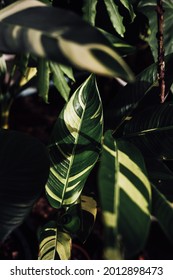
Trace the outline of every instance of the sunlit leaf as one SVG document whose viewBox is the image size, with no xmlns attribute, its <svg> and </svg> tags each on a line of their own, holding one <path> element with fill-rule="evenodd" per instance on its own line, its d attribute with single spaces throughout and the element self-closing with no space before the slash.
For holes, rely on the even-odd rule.
<svg viewBox="0 0 173 280">
<path fill-rule="evenodd" d="M 115 3 L 115 1 L 111 0 L 104 0 L 104 2 L 106 6 L 110 19 L 114 28 L 119 35 L 123 37 L 124 36 L 125 28 L 123 24 L 123 18 L 120 14 L 118 8 L 118 7 Z"/>
<path fill-rule="evenodd" d="M 40 234 L 39 255 L 39 260 L 66 260 L 70 259 L 71 253 L 71 240 L 70 236 L 66 233 L 62 232 L 57 229 L 57 226 L 55 221 L 50 221 L 42 228 Z"/>
<path fill-rule="evenodd" d="M 104 137 L 103 148 L 99 173 L 99 188 L 101 204 L 103 214 L 105 229 L 105 257 L 108 259 L 116 259 L 121 258 L 121 241 L 125 247 L 125 252 L 128 256 L 132 256 L 139 252 L 144 247 L 148 234 L 150 223 L 150 211 L 151 193 L 150 184 L 147 177 L 145 165 L 140 151 L 134 146 L 128 142 L 119 139 L 115 141 L 110 131 L 107 131 Z"/>
<path fill-rule="evenodd" d="M 0 51 L 3 53 L 31 53 L 37 56 L 41 57 L 67 65 L 72 65 L 90 72 L 111 76 L 119 76 L 126 80 L 132 81 L 134 77 L 128 66 L 121 57 L 117 54 L 103 35 L 95 28 L 75 14 L 65 10 L 52 7 L 36 0 L 24 1 L 26 0 L 20 0 L 0 11 Z"/>
<path fill-rule="evenodd" d="M 92 231 L 96 219 L 97 211 L 97 203 L 95 199 L 94 199 L 92 195 L 82 195 L 81 198 L 81 207 L 82 225 L 80 231 L 78 234 L 79 238 L 82 242 L 86 241 L 86 240 Z"/>
<path fill-rule="evenodd" d="M 90 24 L 95 25 L 96 12 L 96 8 L 98 1 L 99 0 L 84 0 L 83 11 L 83 19 L 89 22 Z"/>
<path fill-rule="evenodd" d="M 81 242 L 85 242 L 90 234 L 93 228 L 95 222 L 97 211 L 97 205 L 96 201 L 93 197 L 92 195 L 81 195 L 81 196 L 75 204 L 69 207 L 65 214 L 61 217 L 60 222 L 62 226 L 62 228 L 70 234 L 75 234 L 77 237 Z"/>
<path fill-rule="evenodd" d="M 74 82 L 75 82 L 75 77 L 74 79 L 73 71 L 71 67 L 65 65 L 59 64 L 59 66 L 63 73 L 70 79 Z"/>
<path fill-rule="evenodd" d="M 46 193 L 51 205 L 57 209 L 63 205 L 71 205 L 79 198 L 85 182 L 89 174 L 98 158 L 100 150 L 100 144 L 103 126 L 102 111 L 102 104 L 94 77 L 92 74 L 76 91 L 72 96 L 58 118 L 54 128 L 50 143 L 50 150 L 51 166 L 49 179 L 46 188 Z"/>
<path fill-rule="evenodd" d="M 32 78 L 36 76 L 37 72 L 37 68 L 35 67 L 27 67 L 25 72 L 24 76 L 21 77 L 19 84 L 21 87 L 27 84 Z"/>
</svg>

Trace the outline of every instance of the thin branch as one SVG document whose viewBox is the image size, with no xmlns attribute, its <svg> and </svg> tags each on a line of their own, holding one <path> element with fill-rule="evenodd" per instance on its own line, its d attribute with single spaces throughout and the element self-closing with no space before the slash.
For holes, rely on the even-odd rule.
<svg viewBox="0 0 173 280">
<path fill-rule="evenodd" d="M 161 103 L 165 103 L 164 102 L 167 96 L 165 96 L 165 66 L 164 47 L 164 34 L 163 36 L 164 29 L 164 13 L 163 4 L 162 0 L 157 0 L 157 12 L 158 30 L 157 36 L 158 44 L 158 79 L 159 83 L 160 95 Z"/>
</svg>

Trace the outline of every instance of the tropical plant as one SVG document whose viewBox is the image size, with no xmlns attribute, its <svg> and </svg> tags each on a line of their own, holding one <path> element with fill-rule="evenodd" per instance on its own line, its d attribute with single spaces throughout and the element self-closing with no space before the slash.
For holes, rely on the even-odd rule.
<svg viewBox="0 0 173 280">
<path fill-rule="evenodd" d="M 124 1 L 100 0 L 80 1 L 79 7 L 70 1 L 40 0 L 29 0 L 9 1 L 5 0 L 1 3 L 0 20 L 0 50 L 2 54 L 0 61 L 1 78 L 0 93 L 1 127 L 10 130 L 8 118 L 13 101 L 31 85 L 35 87 L 43 100 L 49 104 L 49 91 L 51 83 L 64 99 L 65 104 L 54 125 L 48 145 L 49 160 L 44 146 L 38 142 L 33 146 L 28 137 L 19 133 L 1 130 L 0 138 L 1 146 L 1 164 L 4 171 L 0 173 L 1 191 L 3 199 L 1 206 L 0 225 L 5 224 L 8 217 L 13 212 L 14 221 L 18 220 L 17 227 L 23 220 L 44 186 L 47 199 L 56 212 L 55 217 L 39 230 L 40 234 L 39 259 L 70 259 L 73 239 L 77 238 L 84 243 L 92 231 L 99 207 L 101 212 L 104 230 L 104 247 L 103 258 L 110 259 L 133 258 L 144 250 L 148 238 L 153 215 L 157 220 L 172 243 L 172 208 L 170 202 L 172 195 L 171 185 L 173 177 L 170 162 L 172 158 L 172 98 L 171 87 L 173 83 L 173 54 L 171 50 L 171 20 L 165 21 L 164 38 L 165 57 L 163 51 L 163 34 L 159 32 L 158 41 L 156 38 L 157 14 L 163 16 L 162 1 Z M 134 68 L 133 63 L 127 63 L 131 57 L 134 62 L 136 55 L 145 53 L 154 55 L 136 77 L 130 68 Z M 107 107 L 100 84 L 103 80 L 114 85 L 116 92 Z M 17 174 L 13 165 L 7 169 L 8 160 L 13 161 L 18 153 L 22 154 L 30 143 L 31 147 L 17 164 L 19 168 Z M 172 0 L 163 0 L 165 17 L 171 16 Z M 87 188 L 88 179 L 97 165 L 96 175 L 97 185 Z M 30 198 L 20 191 L 24 188 L 28 190 L 28 175 L 31 181 L 31 190 L 34 181 L 35 188 Z M 14 224 L 4 227 L 3 239 L 15 228 Z M 30 150 L 33 152 L 33 156 L 38 158 L 37 166 L 28 164 L 32 161 Z M 13 187 L 17 195 L 11 197 L 12 191 L 8 197 L 5 192 Z M 109 24 L 103 26 L 100 18 L 104 14 Z M 129 38 L 132 28 L 137 27 L 135 37 Z M 26 199 L 26 207 L 19 209 L 22 201 Z M 82 83 L 78 87 L 73 85 L 78 84 L 79 76 L 82 77 Z M 163 18 L 157 22 L 163 27 Z M 156 7 L 158 12 L 153 17 L 153 11 Z M 160 42 L 162 42 L 157 54 L 156 50 Z M 141 50 L 135 40 L 142 45 Z M 35 151 L 41 149 L 39 153 L 34 155 Z M 9 182 L 4 174 L 8 174 Z"/>
</svg>

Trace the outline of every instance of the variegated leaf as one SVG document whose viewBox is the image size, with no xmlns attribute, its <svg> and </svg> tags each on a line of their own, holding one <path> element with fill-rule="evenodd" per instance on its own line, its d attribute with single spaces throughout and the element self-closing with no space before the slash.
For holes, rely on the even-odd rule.
<svg viewBox="0 0 173 280">
<path fill-rule="evenodd" d="M 104 220 L 106 237 L 105 250 L 105 257 L 108 259 L 118 259 L 122 257 L 121 253 L 121 242 L 123 242 L 123 246 L 125 246 L 125 252 L 128 256 L 132 256 L 140 251 L 144 247 L 148 234 L 150 223 L 150 211 L 151 191 L 149 182 L 147 176 L 144 162 L 139 150 L 127 141 L 119 140 L 115 141 L 109 130 L 104 136 L 103 151 L 99 173 L 99 183 L 100 197 Z"/>
<path fill-rule="evenodd" d="M 70 236 L 66 233 L 62 232 L 57 229 L 56 222 L 54 221 L 49 221 L 41 230 L 40 236 L 39 255 L 39 259 L 42 260 L 56 260 L 54 259 L 66 260 L 70 259 L 71 253 L 71 240 Z"/>
<path fill-rule="evenodd" d="M 92 195 L 81 195 L 80 199 L 78 199 L 77 203 L 69 207 L 65 214 L 61 217 L 60 221 L 62 228 L 70 234 L 75 234 L 81 242 L 85 242 L 92 230 L 95 222 L 97 211 L 97 203 L 95 199 L 94 199 Z"/>
<path fill-rule="evenodd" d="M 85 182 L 88 176 L 99 156 L 103 125 L 102 105 L 95 79 L 95 78 L 92 74 L 76 91 L 72 96 L 58 118 L 53 131 L 50 144 L 50 154 L 51 164 L 50 175 L 46 187 L 46 191 L 49 202 L 53 207 L 58 208 L 64 205 L 71 205 L 79 198 Z"/>
<path fill-rule="evenodd" d="M 19 0 L 0 11 L 0 51 L 3 53 L 29 53 L 57 62 L 61 64 L 72 65 L 90 72 L 111 76 L 118 76 L 126 80 L 130 81 L 135 78 L 129 68 L 122 58 L 118 55 L 105 38 L 99 31 L 74 13 L 60 9 L 52 7 L 36 0 L 24 1 L 26 0 Z"/>
</svg>

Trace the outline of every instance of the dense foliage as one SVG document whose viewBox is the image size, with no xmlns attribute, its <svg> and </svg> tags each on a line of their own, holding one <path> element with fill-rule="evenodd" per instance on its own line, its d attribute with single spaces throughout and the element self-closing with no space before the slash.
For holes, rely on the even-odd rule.
<svg viewBox="0 0 173 280">
<path fill-rule="evenodd" d="M 40 244 L 39 259 L 71 259 L 71 244 L 76 237 L 84 243 L 92 231 L 97 215 L 97 210 L 100 209 L 104 231 L 104 247 L 103 258 L 110 259 L 133 258 L 143 250 L 147 241 L 153 217 L 155 217 L 169 239 L 173 242 L 172 216 L 172 185 L 173 175 L 171 165 L 173 158 L 173 125 L 172 111 L 173 57 L 171 28 L 173 7 L 172 0 L 163 0 L 165 20 L 164 26 L 165 50 L 165 71 L 166 99 L 164 103 L 160 104 L 160 91 L 158 73 L 158 53 L 156 0 L 144 1 L 114 0 L 88 0 L 78 1 L 34 0 L 1 0 L 0 21 L 0 120 L 1 124 L 0 139 L 0 214 L 1 242 L 17 226 L 23 221 L 34 202 L 39 196 L 44 187 L 47 199 L 57 214 L 40 231 Z M 49 94 L 52 84 L 59 98 L 63 98 L 64 106 L 56 111 L 61 111 L 53 127 L 47 148 L 40 142 L 21 133 L 11 131 L 9 124 L 9 115 L 13 102 L 21 95 L 30 94 L 33 87 L 48 106 L 51 102 Z M 95 185 L 88 186 L 91 174 L 95 176 Z M 13 215 L 11 224 L 5 222 Z M 26 205 L 21 207 L 24 200 Z"/>
</svg>

